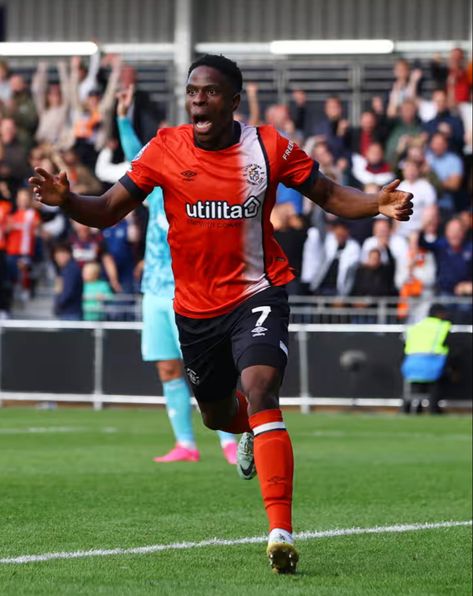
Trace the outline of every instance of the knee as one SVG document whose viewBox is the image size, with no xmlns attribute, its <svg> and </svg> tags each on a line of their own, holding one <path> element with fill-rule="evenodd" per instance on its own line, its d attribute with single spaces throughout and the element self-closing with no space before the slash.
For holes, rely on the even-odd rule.
<svg viewBox="0 0 473 596">
<path fill-rule="evenodd" d="M 213 430 L 215 431 L 220 430 L 221 424 L 219 418 L 214 415 L 214 414 L 206 412 L 201 412 L 202 418 L 204 424 L 208 429 Z"/>
<path fill-rule="evenodd" d="M 278 408 L 279 404 L 278 396 L 279 392 L 279 375 L 254 375 L 249 382 L 245 384 L 245 395 L 247 396 L 250 406 L 251 413 L 255 413 L 259 411 Z"/>
<path fill-rule="evenodd" d="M 161 382 L 168 382 L 181 377 L 182 375 L 182 371 L 180 361 L 176 360 L 169 360 L 165 361 L 161 361 L 157 363 L 157 367 L 159 376 Z"/>
</svg>

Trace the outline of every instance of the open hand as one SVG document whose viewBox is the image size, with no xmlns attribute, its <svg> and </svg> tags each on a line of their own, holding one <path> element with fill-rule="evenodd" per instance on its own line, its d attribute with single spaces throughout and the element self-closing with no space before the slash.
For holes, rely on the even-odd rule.
<svg viewBox="0 0 473 596">
<path fill-rule="evenodd" d="M 413 212 L 412 194 L 404 191 L 397 190 L 400 183 L 400 179 L 397 179 L 382 188 L 378 193 L 378 198 L 379 212 L 388 217 L 401 221 L 408 221 Z"/>
<path fill-rule="evenodd" d="M 29 178 L 28 182 L 33 188 L 35 199 L 49 206 L 57 206 L 62 207 L 68 199 L 70 191 L 69 181 L 65 172 L 61 172 L 57 175 L 52 175 L 42 168 L 35 168 L 36 176 Z"/>
<path fill-rule="evenodd" d="M 117 115 L 120 117 L 125 117 L 132 103 L 135 90 L 135 84 L 130 84 L 127 88 L 118 92 L 116 97 L 118 101 L 117 106 Z"/>
</svg>

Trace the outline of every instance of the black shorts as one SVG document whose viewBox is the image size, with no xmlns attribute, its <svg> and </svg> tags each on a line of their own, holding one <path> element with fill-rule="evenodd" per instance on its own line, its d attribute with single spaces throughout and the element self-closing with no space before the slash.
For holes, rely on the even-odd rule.
<svg viewBox="0 0 473 596">
<path fill-rule="evenodd" d="M 213 401 L 227 398 L 236 387 L 239 375 L 247 367 L 257 365 L 267 365 L 279 369 L 282 379 L 287 362 L 289 311 L 287 293 L 284 287 L 271 287 L 254 295 L 227 314 L 212 318 L 200 319 L 189 318 L 176 314 L 176 319 L 186 372 L 193 388 L 197 401 Z"/>
</svg>

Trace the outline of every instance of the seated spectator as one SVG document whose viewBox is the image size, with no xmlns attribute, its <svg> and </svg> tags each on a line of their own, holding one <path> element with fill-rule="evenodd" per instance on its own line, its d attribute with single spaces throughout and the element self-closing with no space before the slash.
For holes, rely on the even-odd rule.
<svg viewBox="0 0 473 596">
<path fill-rule="evenodd" d="M 348 120 L 343 117 L 343 109 L 341 101 L 337 96 L 331 96 L 326 99 L 324 106 L 324 117 L 316 123 L 312 134 L 317 137 L 317 142 L 325 141 L 334 157 L 337 160 L 342 157 L 348 157 L 350 154 L 350 125 Z"/>
<path fill-rule="evenodd" d="M 39 62 L 32 81 L 32 91 L 37 113 L 39 117 L 39 121 L 35 136 L 37 142 L 50 144 L 62 149 L 69 148 L 72 142 L 71 130 L 69 125 L 70 91 L 66 65 L 64 62 L 58 62 L 57 67 L 59 75 L 59 85 L 55 84 L 48 85 L 48 64 L 44 62 Z"/>
<path fill-rule="evenodd" d="M 138 240 L 137 236 L 139 232 L 131 216 L 126 217 L 113 226 L 103 229 L 102 234 L 106 253 L 112 257 L 116 268 L 119 284 L 123 293 L 132 294 L 135 289 L 134 269 L 136 265 L 134 256 L 133 245 Z"/>
<path fill-rule="evenodd" d="M 18 283 L 20 290 L 20 297 L 23 301 L 30 297 L 32 288 L 31 279 L 31 273 L 36 244 L 36 238 L 39 234 L 41 221 L 38 212 L 32 205 L 31 191 L 27 187 L 18 191 L 16 198 L 16 211 L 8 218 L 7 229 L 7 242 L 6 246 L 9 275 L 13 287 Z"/>
<path fill-rule="evenodd" d="M 317 141 L 317 137 L 310 137 L 306 143 L 304 149 L 312 158 L 318 162 L 320 171 L 326 176 L 332 180 L 340 184 L 344 184 L 345 175 L 344 172 L 346 160 L 344 158 L 340 158 L 336 164 L 336 162 L 327 142 L 323 141 Z"/>
<path fill-rule="evenodd" d="M 407 270 L 406 270 L 408 251 L 408 244 L 405 238 L 394 233 L 393 232 L 391 220 L 380 218 L 374 220 L 373 227 L 373 236 L 367 239 L 363 244 L 361 254 L 361 260 L 366 261 L 371 250 L 375 248 L 380 251 L 382 263 L 386 265 L 393 261 L 395 264 L 395 287 L 399 290 L 405 281 L 407 276 Z"/>
<path fill-rule="evenodd" d="M 426 207 L 435 204 L 437 199 L 435 189 L 428 180 L 420 176 L 420 169 L 417 162 L 412 160 L 406 159 L 403 163 L 403 179 L 398 188 L 402 190 L 413 194 L 413 213 L 409 221 L 401 222 L 396 222 L 395 232 L 407 239 L 414 232 L 419 232 L 422 226 L 422 215 Z"/>
<path fill-rule="evenodd" d="M 461 207 L 463 202 L 462 198 L 459 192 L 461 190 L 463 175 L 463 163 L 459 156 L 449 150 L 447 137 L 441 132 L 436 132 L 433 136 L 430 142 L 430 148 L 426 155 L 426 159 L 431 169 L 437 176 L 441 184 L 441 190 L 438 197 L 438 204 L 441 210 L 448 214 L 450 214 Z"/>
<path fill-rule="evenodd" d="M 392 181 L 395 177 L 391 167 L 385 160 L 384 155 L 384 151 L 382 145 L 378 143 L 373 143 L 368 148 L 366 158 L 358 154 L 353 154 L 352 159 L 353 164 L 352 173 L 354 177 L 361 187 L 367 184 L 375 184 L 382 186 Z"/>
<path fill-rule="evenodd" d="M 461 154 L 464 142 L 464 129 L 462 120 L 451 112 L 448 107 L 447 93 L 442 89 L 438 89 L 433 92 L 432 98 L 436 111 L 436 116 L 424 124 L 424 129 L 431 139 L 435 133 L 440 132 L 444 134 L 448 140 L 448 148 L 456 153 Z"/>
<path fill-rule="evenodd" d="M 457 296 L 472 295 L 472 241 L 467 239 L 465 226 L 460 218 L 453 218 L 447 223 L 444 236 L 433 238 L 424 233 L 420 235 L 419 245 L 434 254 L 437 268 L 437 283 L 438 291 L 443 295 Z"/>
<path fill-rule="evenodd" d="M 394 276 L 395 264 L 391 252 L 388 253 L 389 260 L 387 264 L 383 264 L 380 251 L 374 247 L 368 252 L 367 259 L 360 264 L 356 271 L 355 278 L 351 295 L 356 296 L 362 296 L 385 297 L 397 294 L 394 285 Z"/>
<path fill-rule="evenodd" d="M 408 147 L 405 159 L 415 162 L 419 169 L 420 176 L 428 181 L 435 188 L 437 198 L 442 190 L 442 184 L 436 173 L 432 170 L 426 157 L 426 150 L 423 143 L 419 142 L 416 142 Z M 398 163 L 397 171 L 398 169 L 398 177 L 402 177 L 402 172 L 404 161 L 404 159 Z"/>
<path fill-rule="evenodd" d="M 288 283 L 286 287 L 288 294 L 298 295 L 301 291 L 300 282 L 304 244 L 307 237 L 307 231 L 303 220 L 296 212 L 292 203 L 278 203 L 273 209 L 271 216 L 271 220 L 274 230 L 274 236 L 282 248 L 288 259 L 290 266 L 298 278 Z"/>
<path fill-rule="evenodd" d="M 115 261 L 111 255 L 107 253 L 103 236 L 100 232 L 77 222 L 73 221 L 73 232 L 69 239 L 73 256 L 75 260 L 81 268 L 87 263 L 92 262 L 97 262 L 102 265 L 109 282 L 115 292 L 121 292 L 122 290 L 119 280 Z"/>
<path fill-rule="evenodd" d="M 5 118 L 0 121 L 0 178 L 6 181 L 12 194 L 15 195 L 18 189 L 23 183 L 24 179 L 28 176 L 29 170 L 27 162 L 27 153 L 24 147 L 18 138 L 16 125 L 13 119 L 9 118 Z"/>
<path fill-rule="evenodd" d="M 55 284 L 54 313 L 60 320 L 82 320 L 82 303 L 83 285 L 81 269 L 72 256 L 72 250 L 69 244 L 65 243 L 58 243 L 53 250 L 53 258 L 58 270 L 58 276 Z"/>
<path fill-rule="evenodd" d="M 399 109 L 399 115 L 393 123 L 393 127 L 386 144 L 386 159 L 391 165 L 395 166 L 401 156 L 405 154 L 408 148 L 419 136 L 423 131 L 422 125 L 417 117 L 417 106 L 414 100 L 410 99 L 406 99 L 401 105 Z"/>
<path fill-rule="evenodd" d="M 401 57 L 395 62 L 393 72 L 395 79 L 389 95 L 387 114 L 389 118 L 395 118 L 402 103 L 407 99 L 416 100 L 418 93 L 418 89 L 419 83 L 422 77 L 422 71 L 418 69 L 411 70 L 409 62 Z"/>
<path fill-rule="evenodd" d="M 360 248 L 357 242 L 350 238 L 348 226 L 343 220 L 335 220 L 331 226 L 331 230 L 323 241 L 319 231 L 313 227 L 309 229 L 307 239 L 304 246 L 301 281 L 308 286 L 313 293 L 324 296 L 348 296 L 352 289 L 356 271 L 360 258 Z"/>
<path fill-rule="evenodd" d="M 352 130 L 350 147 L 352 152 L 360 155 L 366 158 L 369 147 L 374 143 L 384 144 L 385 140 L 384 132 L 383 128 L 378 128 L 378 122 L 376 114 L 371 111 L 366 111 L 361 114 L 360 122 L 360 126 Z"/>
<path fill-rule="evenodd" d="M 104 305 L 105 301 L 113 296 L 113 292 L 108 282 L 100 278 L 100 267 L 96 262 L 91 262 L 84 265 L 82 270 L 83 284 L 83 298 L 82 302 L 83 316 L 84 320 L 91 321 L 98 321 L 105 320 L 105 316 Z"/>
</svg>

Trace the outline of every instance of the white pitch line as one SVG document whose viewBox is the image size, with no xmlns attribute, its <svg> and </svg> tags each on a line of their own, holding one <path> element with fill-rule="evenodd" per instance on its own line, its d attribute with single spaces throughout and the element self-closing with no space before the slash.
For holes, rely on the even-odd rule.
<svg viewBox="0 0 473 596">
<path fill-rule="evenodd" d="M 70 559 L 122 555 L 146 554 L 172 550 L 182 550 L 215 546 L 230 546 L 246 544 L 264 543 L 267 539 L 266 535 L 233 539 L 222 539 L 216 538 L 195 542 L 184 542 L 165 544 L 159 544 L 139 547 L 127 548 L 103 549 L 66 552 L 60 552 L 2 558 L 0 560 L 0 564 L 21 564 L 50 561 L 60 559 Z M 355 535 L 371 534 L 400 533 L 443 528 L 447 528 L 472 525 L 472 520 L 466 521 L 448 521 L 429 523 L 406 524 L 365 528 L 356 527 L 352 528 L 317 531 L 308 531 L 297 533 L 293 536 L 299 540 L 306 540 Z"/>
<path fill-rule="evenodd" d="M 16 428 L 0 428 L 0 435 L 32 434 L 66 433 L 83 433 L 90 432 L 113 433 L 117 432 L 117 429 L 113 427 L 106 427 L 99 429 L 84 427 L 70 427 L 52 426 L 50 427 L 38 427 Z"/>
</svg>

